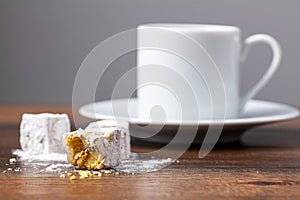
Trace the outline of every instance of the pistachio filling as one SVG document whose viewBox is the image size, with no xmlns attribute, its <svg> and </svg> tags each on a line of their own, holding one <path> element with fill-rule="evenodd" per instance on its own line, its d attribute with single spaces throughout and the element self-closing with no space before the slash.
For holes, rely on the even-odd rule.
<svg viewBox="0 0 300 200">
<path fill-rule="evenodd" d="M 98 154 L 94 149 L 94 148 L 87 146 L 82 142 L 81 138 L 71 135 L 66 139 L 66 144 L 69 148 L 68 153 L 68 162 L 75 166 L 92 170 L 99 169 L 97 170 L 104 168 L 104 159 L 100 159 L 98 158 Z"/>
</svg>

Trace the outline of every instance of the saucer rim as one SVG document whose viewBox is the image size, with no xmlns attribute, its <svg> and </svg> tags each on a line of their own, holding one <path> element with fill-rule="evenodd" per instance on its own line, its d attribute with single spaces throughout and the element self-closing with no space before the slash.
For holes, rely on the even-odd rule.
<svg viewBox="0 0 300 200">
<path fill-rule="evenodd" d="M 185 120 L 181 121 L 175 120 L 166 121 L 165 123 L 161 122 L 154 122 L 136 117 L 135 118 L 131 118 L 119 116 L 114 116 L 105 114 L 95 113 L 93 114 L 88 111 L 90 107 L 96 104 L 102 104 L 106 103 L 107 104 L 113 101 L 128 101 L 128 98 L 121 98 L 119 99 L 105 100 L 87 104 L 84 105 L 79 108 L 79 114 L 85 117 L 96 120 L 113 119 L 128 121 L 129 124 L 146 125 L 159 125 L 176 126 L 180 125 L 189 126 L 202 126 L 223 124 L 226 125 L 241 125 L 262 124 L 266 124 L 285 121 L 293 119 L 299 117 L 300 113 L 296 107 L 289 105 L 270 101 L 262 100 L 250 100 L 251 103 L 256 104 L 266 104 L 271 105 L 276 107 L 280 107 L 283 109 L 289 110 L 288 113 L 282 114 L 271 115 L 263 117 L 250 117 L 238 118 L 224 119 L 224 121 L 216 120 L 213 121 L 208 119 L 202 120 Z M 135 100 L 138 98 L 131 98 L 131 100 Z"/>
</svg>

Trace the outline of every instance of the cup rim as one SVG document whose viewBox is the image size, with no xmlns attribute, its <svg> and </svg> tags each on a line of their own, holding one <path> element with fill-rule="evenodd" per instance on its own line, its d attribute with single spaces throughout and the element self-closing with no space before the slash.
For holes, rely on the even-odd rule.
<svg viewBox="0 0 300 200">
<path fill-rule="evenodd" d="M 229 32 L 240 31 L 239 27 L 231 25 L 227 25 L 211 24 L 205 24 L 185 23 L 148 23 L 146 24 L 141 24 L 137 27 L 140 28 L 164 28 L 178 30 L 200 31 L 215 32 Z"/>
</svg>

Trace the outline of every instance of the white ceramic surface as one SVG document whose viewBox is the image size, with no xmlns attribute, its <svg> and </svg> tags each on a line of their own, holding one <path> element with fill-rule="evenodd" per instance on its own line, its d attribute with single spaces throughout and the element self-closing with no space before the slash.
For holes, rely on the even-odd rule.
<svg viewBox="0 0 300 200">
<path fill-rule="evenodd" d="M 143 119 L 138 116 L 138 102 L 136 98 L 130 99 L 120 99 L 98 102 L 94 104 L 88 104 L 81 107 L 79 111 L 81 115 L 93 119 L 112 119 L 116 118 L 122 120 L 129 121 L 131 136 L 137 136 L 133 138 L 137 141 L 155 143 L 161 143 L 168 144 L 176 134 L 178 127 L 185 133 L 180 136 L 183 140 L 179 140 L 179 144 L 183 144 L 185 140 L 185 134 L 193 134 L 195 128 L 198 129 L 196 138 L 193 143 L 202 143 L 207 131 L 207 127 L 210 125 L 221 124 L 217 121 L 200 120 L 176 121 L 178 120 L 152 121 L 148 119 Z M 239 118 L 227 119 L 222 123 L 223 127 L 222 133 L 217 143 L 228 143 L 239 141 L 243 133 L 247 130 L 253 127 L 265 124 L 288 120 L 299 116 L 299 111 L 294 107 L 282 104 L 272 102 L 255 100 L 250 100 L 247 104 L 244 111 Z"/>
<path fill-rule="evenodd" d="M 151 120 L 138 117 L 138 102 L 136 98 L 130 99 L 120 99 L 104 101 L 94 103 L 85 105 L 80 108 L 79 113 L 84 116 L 93 119 L 112 119 L 116 118 L 128 121 L 130 124 L 149 125 L 159 125 L 172 126 L 176 125 L 191 126 L 206 126 L 212 123 L 218 123 L 218 121 L 202 120 L 191 120 L 185 121 L 167 120 L 164 122 L 152 122 Z M 271 123 L 288 120 L 299 116 L 299 112 L 298 109 L 288 105 L 272 102 L 256 100 L 251 100 L 246 104 L 245 109 L 239 118 L 226 119 L 224 122 L 224 127 L 229 126 L 236 126 L 240 125 L 253 126 L 262 124 Z"/>
<path fill-rule="evenodd" d="M 226 107 L 226 118 L 233 118 L 237 117 L 247 101 L 255 96 L 265 85 L 270 79 L 276 70 L 280 62 L 281 56 L 281 50 L 279 45 L 275 39 L 268 35 L 262 34 L 252 35 L 242 42 L 241 37 L 241 32 L 238 27 L 230 26 L 191 24 L 146 24 L 138 27 L 138 71 L 137 75 L 138 85 L 139 110 L 138 115 L 142 118 L 150 118 L 150 112 L 154 118 L 161 116 L 161 108 L 165 112 L 167 119 L 208 119 L 212 111 L 219 112 L 218 115 L 223 114 Z M 255 84 L 251 90 L 242 97 L 239 96 L 239 81 L 240 63 L 245 60 L 248 50 L 254 43 L 264 43 L 270 46 L 273 51 L 273 59 L 269 68 L 260 81 Z M 157 105 L 161 107 L 160 109 L 154 109 Z M 223 82 L 225 87 L 221 87 Z"/>
</svg>

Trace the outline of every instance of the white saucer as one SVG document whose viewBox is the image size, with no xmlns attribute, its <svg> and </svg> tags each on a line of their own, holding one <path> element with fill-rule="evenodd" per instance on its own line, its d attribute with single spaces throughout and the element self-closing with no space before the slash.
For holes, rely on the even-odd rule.
<svg viewBox="0 0 300 200">
<path fill-rule="evenodd" d="M 224 125 L 232 125 L 261 124 L 277 122 L 291 119 L 299 116 L 299 111 L 294 107 L 282 104 L 272 102 L 256 100 L 251 100 L 246 106 L 244 111 L 239 118 L 233 119 L 227 119 L 224 121 Z M 120 99 L 105 101 L 103 101 L 85 105 L 80 108 L 79 113 L 84 116 L 89 118 L 96 119 L 111 119 L 115 117 L 120 119 L 124 119 L 130 123 L 142 125 L 151 124 L 153 123 L 149 120 L 138 118 L 137 113 L 137 99 L 134 98 L 130 99 Z M 166 120 L 163 124 L 167 126 L 170 125 L 179 125 L 177 124 L 186 125 L 207 125 L 211 122 L 209 120 L 185 121 L 181 122 L 177 120 Z M 154 122 L 155 125 L 160 123 Z"/>
<path fill-rule="evenodd" d="M 165 131 L 161 134 L 157 136 L 146 139 L 152 142 L 166 142 L 171 139 L 175 135 L 169 131 L 175 129 L 179 126 L 187 131 L 196 126 L 198 126 L 198 132 L 204 132 L 211 123 L 211 120 L 191 120 L 185 121 L 171 120 L 167 120 L 164 122 L 152 122 L 148 120 L 139 118 L 137 115 L 137 98 L 132 98 L 130 99 L 118 99 L 98 102 L 85 105 L 80 108 L 79 113 L 84 116 L 93 119 L 111 119 L 116 118 L 128 121 L 131 126 L 131 130 L 136 131 L 138 135 L 145 138 L 150 135 L 151 130 L 157 130 L 157 127 L 163 126 Z M 299 117 L 299 110 L 291 106 L 272 102 L 256 100 L 250 100 L 247 104 L 243 112 L 239 118 L 231 119 L 226 119 L 223 123 L 223 131 L 220 140 L 223 142 L 233 141 L 238 139 L 244 131 L 255 126 L 283 121 Z M 148 133 L 144 128 L 142 132 L 140 127 L 135 125 L 147 125 Z M 219 122 L 212 122 L 217 124 Z"/>
</svg>

